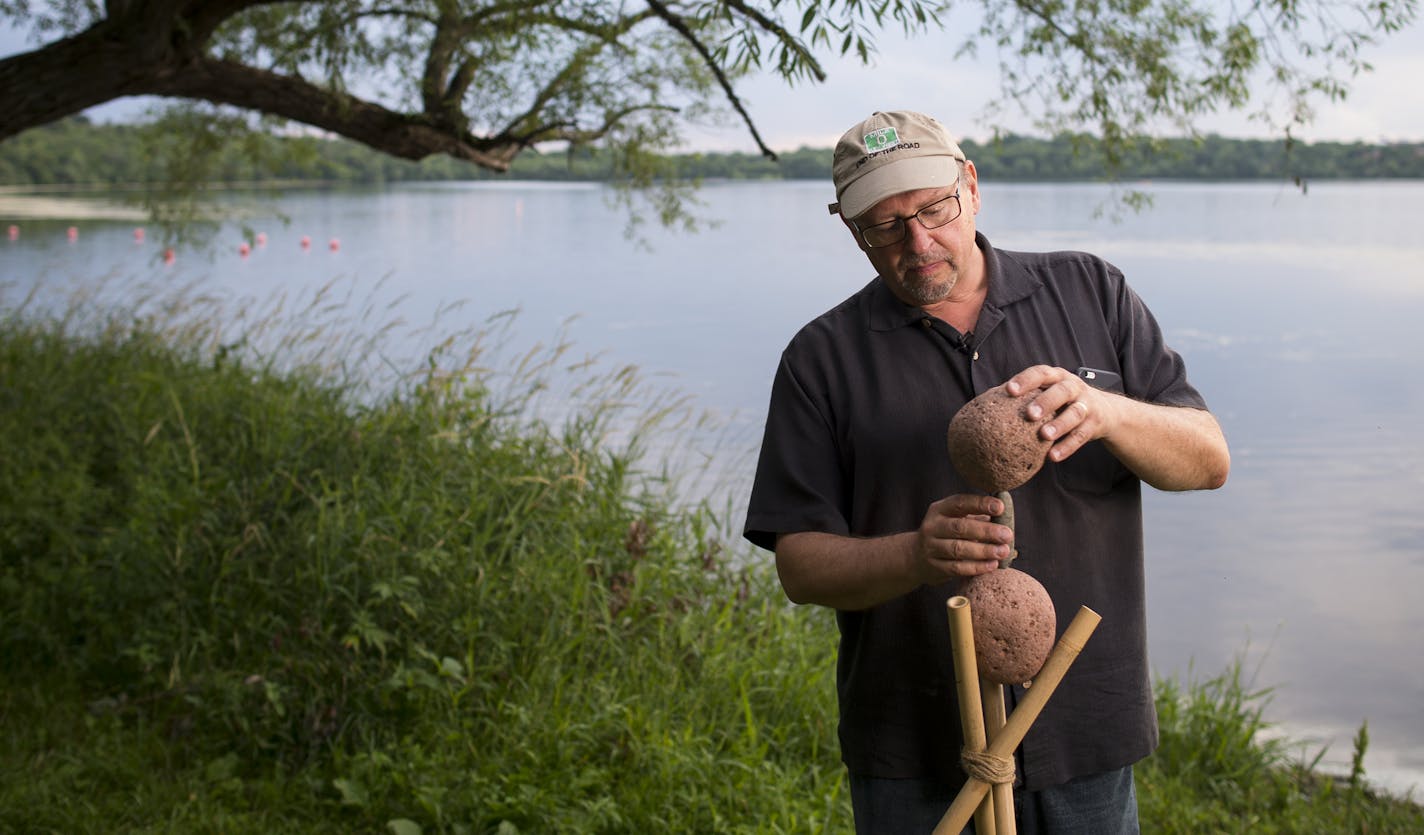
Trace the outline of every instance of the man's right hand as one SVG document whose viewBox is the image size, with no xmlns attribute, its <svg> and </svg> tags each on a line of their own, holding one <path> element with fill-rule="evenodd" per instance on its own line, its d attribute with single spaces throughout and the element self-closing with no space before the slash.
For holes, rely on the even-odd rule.
<svg viewBox="0 0 1424 835">
<path fill-rule="evenodd" d="M 936 585 L 952 579 L 972 577 L 997 569 L 1000 561 L 1009 557 L 1014 537 L 1012 528 L 990 521 L 991 517 L 1002 514 L 1005 506 L 999 498 L 982 495 L 960 494 L 946 497 L 931 504 L 916 534 L 912 571 L 916 572 L 921 584 Z"/>
<path fill-rule="evenodd" d="M 1014 534 L 1009 527 L 991 522 L 990 518 L 1003 512 L 1003 502 L 994 497 L 981 495 L 951 495 L 932 504 L 918 529 L 876 538 L 854 538 L 819 532 L 798 532 L 779 535 L 776 546 L 776 565 L 782 585 L 792 602 L 817 604 L 843 610 L 863 610 L 895 598 L 924 585 L 937 585 L 953 579 L 970 577 L 993 570 L 1010 554 Z"/>
</svg>

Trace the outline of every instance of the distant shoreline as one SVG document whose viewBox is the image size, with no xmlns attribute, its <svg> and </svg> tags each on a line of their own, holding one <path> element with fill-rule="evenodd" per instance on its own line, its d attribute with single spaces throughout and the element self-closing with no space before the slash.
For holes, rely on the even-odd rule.
<svg viewBox="0 0 1424 835">
<path fill-rule="evenodd" d="M 178 180 L 202 190 L 273 189 L 439 181 L 499 181 L 594 182 L 631 186 L 626 166 L 598 147 L 529 149 L 515 157 L 508 173 L 496 173 L 447 156 L 432 156 L 418 162 L 400 160 L 349 140 L 255 134 L 238 144 L 186 159 L 137 125 L 97 125 L 78 117 L 31 129 L 0 143 L 0 190 L 87 190 L 91 184 L 126 190 Z M 1140 140 L 1109 160 L 1091 137 L 1066 135 L 1050 138 L 1008 135 L 989 142 L 962 141 L 960 146 L 984 179 L 994 182 L 1104 182 L 1124 184 L 1147 181 L 1307 181 L 1424 179 L 1424 142 L 1378 143 L 1307 142 L 1205 136 L 1193 139 Z M 830 180 L 832 149 L 805 147 L 779 153 L 777 161 L 749 152 L 683 152 L 662 154 L 647 173 L 656 181 Z"/>
<path fill-rule="evenodd" d="M 0 195 L 0 218 L 28 220 L 147 220 L 149 216 L 143 209 L 111 201 L 78 198 L 60 199 L 37 195 L 14 194 L 8 187 Z"/>
</svg>

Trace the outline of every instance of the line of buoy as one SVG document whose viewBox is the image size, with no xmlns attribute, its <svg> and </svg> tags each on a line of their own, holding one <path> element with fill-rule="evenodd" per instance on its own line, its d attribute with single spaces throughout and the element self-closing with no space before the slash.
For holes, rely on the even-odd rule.
<svg viewBox="0 0 1424 835">
<path fill-rule="evenodd" d="M 256 232 L 251 243 L 245 240 L 240 242 L 237 248 L 239 257 L 246 258 L 250 256 L 255 248 L 264 248 L 268 242 L 268 235 L 263 232 Z M 8 240 L 17 241 L 21 236 L 21 227 L 17 224 L 9 224 L 6 229 Z M 146 229 L 142 227 L 133 227 L 132 234 L 135 244 L 143 244 L 146 240 Z M 176 254 L 173 248 L 167 246 L 162 253 L 163 263 L 171 265 L 176 261 Z M 80 232 L 78 226 L 68 226 L 66 230 L 66 238 L 70 243 L 78 242 Z M 299 244 L 302 250 L 309 251 L 314 244 L 310 235 L 302 235 Z M 341 240 L 335 236 L 328 240 L 328 250 L 334 253 L 341 249 Z"/>
</svg>

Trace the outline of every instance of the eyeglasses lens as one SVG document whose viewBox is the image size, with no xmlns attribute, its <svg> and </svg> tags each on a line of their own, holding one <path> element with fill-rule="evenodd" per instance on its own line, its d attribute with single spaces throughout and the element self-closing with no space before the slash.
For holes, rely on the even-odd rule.
<svg viewBox="0 0 1424 835">
<path fill-rule="evenodd" d="M 958 218 L 962 210 L 958 192 L 921 208 L 913 217 L 926 229 L 935 229 L 952 222 Z M 861 233 L 866 245 L 874 248 L 890 246 L 902 241 L 908 233 L 907 218 L 896 218 L 892 220 L 862 229 Z"/>
</svg>

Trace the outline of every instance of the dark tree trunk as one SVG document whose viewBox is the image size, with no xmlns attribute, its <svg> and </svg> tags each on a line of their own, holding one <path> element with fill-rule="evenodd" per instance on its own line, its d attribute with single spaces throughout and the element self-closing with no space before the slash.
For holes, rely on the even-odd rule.
<svg viewBox="0 0 1424 835">
<path fill-rule="evenodd" d="M 136 3 L 123 5 L 120 17 L 105 20 L 86 31 L 36 50 L 0 60 L 0 141 L 29 128 L 74 115 L 90 107 L 127 96 L 148 95 L 206 101 L 279 116 L 335 133 L 397 157 L 415 161 L 440 152 L 492 170 L 504 171 L 525 144 L 505 136 L 486 139 L 446 126 L 425 114 L 405 114 L 292 77 L 206 56 L 195 38 L 205 42 L 223 16 L 255 3 L 233 1 L 225 3 Z"/>
<path fill-rule="evenodd" d="M 0 141 L 26 129 L 51 122 L 118 98 L 142 93 L 144 87 L 151 83 L 157 68 L 153 59 L 135 51 L 135 44 L 117 37 L 116 27 L 102 24 L 82 33 L 36 50 L 0 60 Z"/>
</svg>

